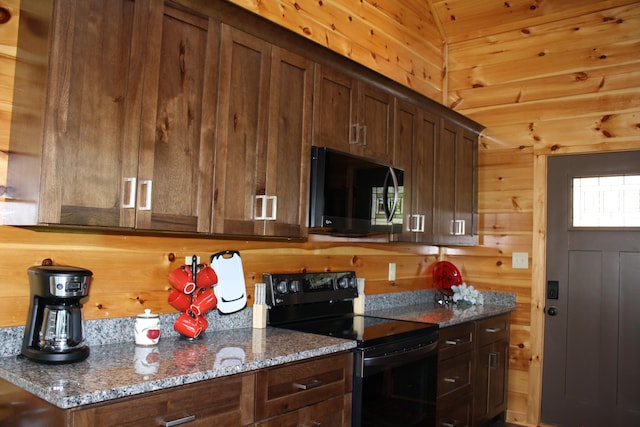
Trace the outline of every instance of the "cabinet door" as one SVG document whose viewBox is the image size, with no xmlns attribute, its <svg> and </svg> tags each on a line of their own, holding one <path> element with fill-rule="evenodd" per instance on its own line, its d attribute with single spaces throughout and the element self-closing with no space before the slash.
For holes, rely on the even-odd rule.
<svg viewBox="0 0 640 427">
<path fill-rule="evenodd" d="M 357 106 L 357 88 L 354 79 L 329 67 L 316 65 L 314 107 L 313 145 L 331 148 L 344 152 L 350 152 L 350 147 L 357 139 L 357 127 L 352 128 L 352 118 Z"/>
<path fill-rule="evenodd" d="M 352 123 L 357 125 L 357 136 L 356 143 L 351 145 L 351 152 L 363 157 L 378 161 L 384 164 L 391 164 L 393 160 L 393 135 L 394 97 L 387 92 L 359 81 L 358 86 L 358 109 Z"/>
<path fill-rule="evenodd" d="M 211 219 L 213 154 L 214 143 L 213 134 L 215 108 L 219 31 L 215 22 L 165 5 L 161 2 L 152 2 L 148 37 L 145 49 L 146 56 L 140 134 L 140 159 L 137 180 L 136 227 L 143 229 L 200 232 L 209 232 Z"/>
<path fill-rule="evenodd" d="M 139 100 L 137 91 L 142 85 L 141 59 L 137 55 L 136 45 L 143 42 L 144 37 L 135 18 L 139 15 L 140 3 L 129 0 L 109 1 L 94 0 L 86 1 L 65 0 L 55 3 L 49 57 L 49 80 L 44 113 L 42 175 L 38 180 L 42 186 L 35 189 L 39 193 L 20 196 L 30 200 L 40 200 L 38 224 L 96 225 L 114 227 L 134 227 L 133 218 L 122 207 L 122 176 L 136 176 L 138 159 L 138 139 L 135 130 L 139 119 Z M 19 92 L 16 96 L 16 106 L 22 103 Z M 31 126 L 26 122 L 19 124 L 17 128 Z M 23 177 L 35 171 L 29 170 Z"/>
<path fill-rule="evenodd" d="M 266 186 L 264 175 L 266 164 L 266 138 L 267 132 L 269 83 L 270 45 L 265 41 L 223 24 L 220 70 L 220 91 L 216 145 L 214 205 L 214 224 L 213 231 L 217 233 L 247 235 L 260 234 L 262 225 L 253 220 L 256 209 L 256 195 L 264 195 Z"/>
<path fill-rule="evenodd" d="M 459 245 L 471 245 L 477 243 L 477 137 L 471 132 L 454 123 L 441 119 L 440 139 L 436 148 L 436 235 L 437 243 Z"/>
<path fill-rule="evenodd" d="M 429 243 L 434 240 L 433 226 L 434 210 L 433 200 L 434 188 L 434 153 L 437 134 L 439 128 L 436 116 L 414 105 L 398 100 L 395 111 L 394 161 L 398 167 L 405 170 L 403 209 L 403 232 L 395 237 L 400 241 Z"/>
<path fill-rule="evenodd" d="M 273 46 L 272 48 L 267 147 L 266 160 L 260 158 L 259 169 L 265 169 L 266 181 L 266 190 L 263 176 L 259 175 L 255 195 L 263 195 L 267 197 L 257 201 L 256 208 L 261 215 L 272 216 L 267 220 L 256 220 L 257 234 L 286 237 L 302 237 L 306 232 L 306 221 L 308 198 L 312 111 L 313 79 L 314 68 L 312 62 L 288 51 Z"/>
<path fill-rule="evenodd" d="M 476 357 L 475 377 L 474 382 L 474 425 L 481 425 L 488 420 L 505 411 L 507 407 L 508 350 L 509 341 L 501 340 L 479 348 Z"/>
</svg>

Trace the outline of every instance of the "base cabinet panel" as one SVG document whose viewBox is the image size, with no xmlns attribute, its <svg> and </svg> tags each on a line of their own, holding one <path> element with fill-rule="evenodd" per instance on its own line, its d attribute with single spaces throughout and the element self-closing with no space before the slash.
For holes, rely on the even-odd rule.
<svg viewBox="0 0 640 427">
<path fill-rule="evenodd" d="M 70 426 L 114 427 L 150 425 L 163 425 L 168 422 L 189 421 L 189 426 L 233 425 L 244 425 L 251 424 L 253 420 L 253 409 L 255 376 L 251 374 L 211 380 L 150 393 L 135 397 L 93 405 L 70 411 Z"/>
<path fill-rule="evenodd" d="M 468 322 L 444 328 L 440 330 L 439 348 L 437 419 L 437 426 L 446 427 L 471 426 L 480 427 L 507 410 L 507 391 L 508 379 L 510 314 L 504 314 L 476 321 Z"/>
</svg>

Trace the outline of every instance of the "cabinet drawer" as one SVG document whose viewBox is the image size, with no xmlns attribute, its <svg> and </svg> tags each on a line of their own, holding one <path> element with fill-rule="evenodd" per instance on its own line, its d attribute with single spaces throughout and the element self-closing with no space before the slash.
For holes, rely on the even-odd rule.
<svg viewBox="0 0 640 427">
<path fill-rule="evenodd" d="M 460 324 L 440 329 L 439 334 L 439 361 L 467 352 L 471 352 L 473 349 L 474 341 L 474 326 L 472 322 L 467 322 Z"/>
<path fill-rule="evenodd" d="M 506 314 L 481 320 L 476 323 L 479 346 L 481 346 L 501 340 L 509 340 L 509 331 L 510 319 L 509 314 Z"/>
<path fill-rule="evenodd" d="M 436 417 L 436 427 L 470 427 L 472 424 L 472 394 L 468 394 L 453 401 L 448 405 L 441 407 L 439 404 Z"/>
<path fill-rule="evenodd" d="M 256 423 L 255 427 L 287 427 L 310 426 L 318 426 L 347 427 L 351 425 L 351 393 L 343 396 L 330 399 L 326 401 L 262 421 Z"/>
<path fill-rule="evenodd" d="M 231 425 L 243 425 L 253 423 L 254 375 L 239 375 L 230 377 L 221 378 L 144 394 L 140 397 L 133 397 L 105 403 L 93 405 L 71 412 L 71 426 L 90 426 L 97 427 L 118 426 L 164 425 L 163 422 L 191 419 L 190 426 Z"/>
<path fill-rule="evenodd" d="M 471 382 L 472 362 L 471 353 L 465 353 L 439 363 L 438 374 L 438 383 L 437 394 L 439 403 L 442 398 L 446 398 L 450 396 L 463 394 L 469 392 L 471 388 Z"/>
<path fill-rule="evenodd" d="M 298 362 L 279 367 L 270 368 L 259 371 L 256 375 L 256 419 L 261 419 L 284 413 L 346 394 L 351 392 L 352 384 L 353 357 L 351 351 L 337 355 L 313 359 L 308 361 Z"/>
</svg>

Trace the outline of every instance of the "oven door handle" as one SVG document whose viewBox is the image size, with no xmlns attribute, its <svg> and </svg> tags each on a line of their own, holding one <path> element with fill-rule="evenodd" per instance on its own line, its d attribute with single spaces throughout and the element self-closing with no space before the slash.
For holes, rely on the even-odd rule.
<svg viewBox="0 0 640 427">
<path fill-rule="evenodd" d="M 430 353 L 434 352 L 437 348 L 438 342 L 436 341 L 425 346 L 421 346 L 416 348 L 405 351 L 400 351 L 388 354 L 382 356 L 366 357 L 363 358 L 363 367 L 370 367 L 381 366 L 390 367 L 408 363 L 422 358 Z"/>
</svg>

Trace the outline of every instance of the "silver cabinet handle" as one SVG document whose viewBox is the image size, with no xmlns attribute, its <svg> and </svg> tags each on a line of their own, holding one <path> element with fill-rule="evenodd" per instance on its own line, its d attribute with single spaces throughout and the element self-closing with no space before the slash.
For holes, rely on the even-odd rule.
<svg viewBox="0 0 640 427">
<path fill-rule="evenodd" d="M 351 145 L 366 146 L 367 139 L 366 134 L 366 125 L 360 125 L 356 123 L 356 124 L 351 125 L 351 132 L 350 143 Z"/>
<path fill-rule="evenodd" d="M 442 380 L 444 380 L 444 382 L 452 383 L 456 383 L 458 381 L 459 377 L 449 378 L 451 377 L 446 377 Z"/>
<path fill-rule="evenodd" d="M 166 427 L 172 427 L 188 423 L 195 420 L 196 419 L 195 415 L 192 415 L 184 413 L 182 418 L 175 419 L 171 420 L 167 420 L 169 421 L 162 419 L 158 421 L 160 421 L 160 425 Z"/>
<path fill-rule="evenodd" d="M 497 370 L 499 368 L 500 354 L 501 353 L 495 352 L 490 352 L 489 355 L 489 368 L 493 370 Z"/>
<path fill-rule="evenodd" d="M 488 333 L 496 333 L 501 331 L 503 329 L 499 328 L 487 328 L 484 330 Z"/>
<path fill-rule="evenodd" d="M 295 387 L 302 390 L 308 390 L 319 387 L 319 386 L 323 385 L 323 382 L 317 379 L 315 379 L 310 382 L 305 384 L 299 383 L 297 382 L 293 383 L 294 387 Z"/>
<path fill-rule="evenodd" d="M 122 202 L 122 209 L 130 209 L 135 208 L 136 194 L 136 183 L 137 181 L 135 177 L 129 177 L 123 179 Z"/>
<path fill-rule="evenodd" d="M 256 212 L 261 212 L 255 215 L 255 220 L 270 220 L 275 221 L 277 217 L 277 196 L 256 195 L 256 208 L 260 202 L 260 209 L 256 209 Z M 268 207 L 269 203 L 267 202 L 271 202 L 271 213 L 267 214 Z"/>
<path fill-rule="evenodd" d="M 144 194 L 145 195 L 144 200 L 144 204 L 139 205 L 138 209 L 144 211 L 151 211 L 152 184 L 152 180 L 144 180 L 140 182 L 139 190 L 142 195 L 142 190 L 145 189 Z"/>
<path fill-rule="evenodd" d="M 425 215 L 414 214 L 407 216 L 407 220 L 408 224 L 407 231 L 414 232 L 418 232 L 423 233 L 424 231 L 425 219 Z"/>
<path fill-rule="evenodd" d="M 465 234 L 465 225 L 466 221 L 464 220 L 450 220 L 450 235 L 456 235 L 456 236 Z"/>
<path fill-rule="evenodd" d="M 359 131 L 360 127 L 357 123 L 350 126 L 352 127 L 351 132 L 351 139 L 350 144 L 354 145 L 358 145 L 360 144 L 359 139 Z"/>
</svg>

